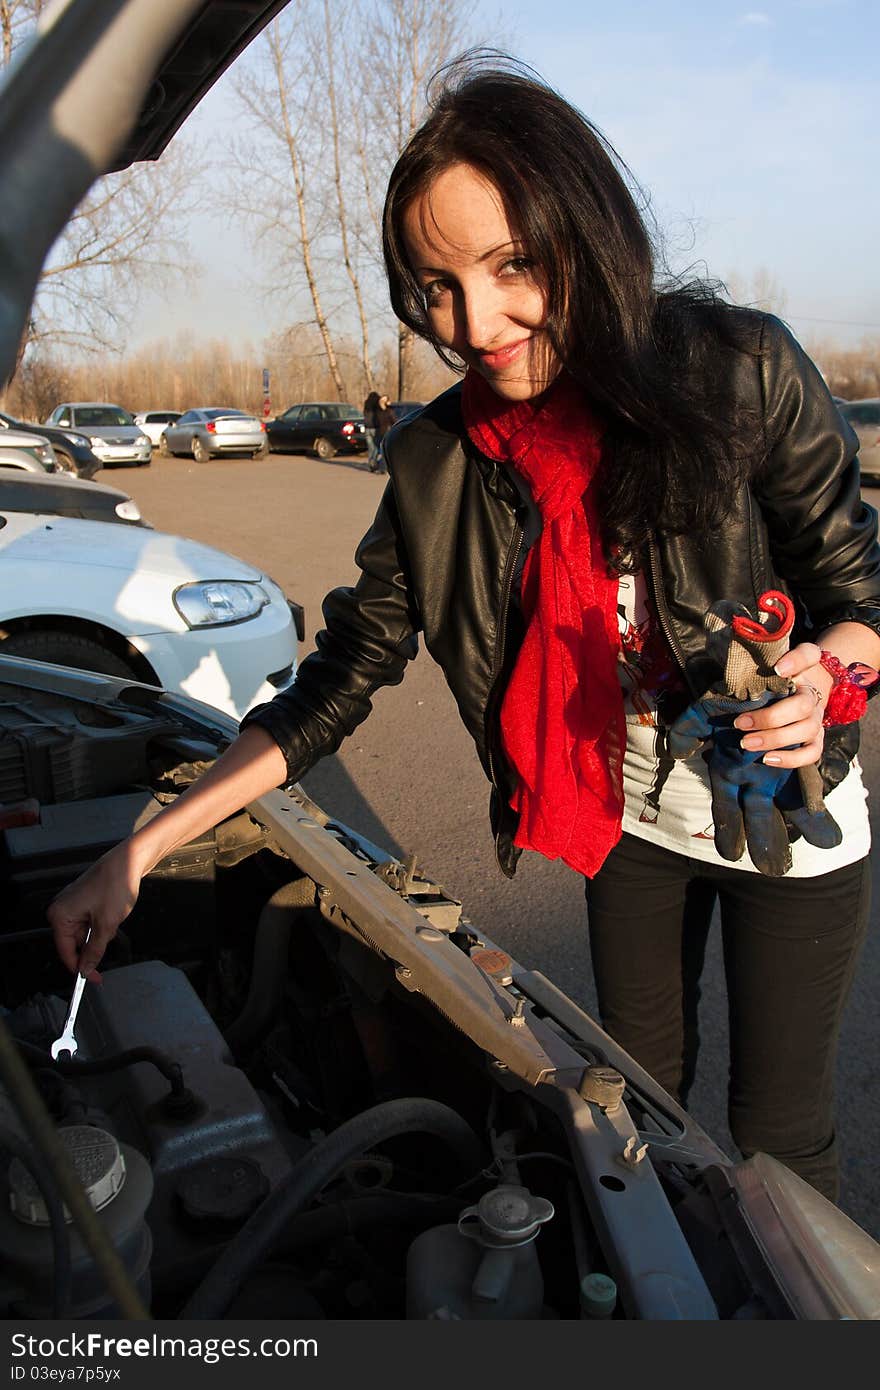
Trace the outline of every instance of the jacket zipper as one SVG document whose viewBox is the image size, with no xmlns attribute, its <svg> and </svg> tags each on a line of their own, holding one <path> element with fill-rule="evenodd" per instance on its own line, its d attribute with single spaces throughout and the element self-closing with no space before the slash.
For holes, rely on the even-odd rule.
<svg viewBox="0 0 880 1390">
<path fill-rule="evenodd" d="M 484 728 L 490 777 L 493 786 L 498 787 L 495 761 L 493 753 L 493 740 L 490 728 L 490 716 L 494 708 L 497 682 L 503 664 L 506 640 L 508 611 L 516 560 L 524 532 L 517 521 L 508 553 L 503 582 L 497 639 L 484 718 Z"/>
<path fill-rule="evenodd" d="M 681 669 L 688 686 L 696 694 L 700 693 L 693 690 L 687 671 L 685 653 L 673 628 L 666 603 L 662 583 L 661 564 L 655 538 L 650 536 L 648 543 L 649 566 L 655 607 L 662 632 Z"/>
</svg>

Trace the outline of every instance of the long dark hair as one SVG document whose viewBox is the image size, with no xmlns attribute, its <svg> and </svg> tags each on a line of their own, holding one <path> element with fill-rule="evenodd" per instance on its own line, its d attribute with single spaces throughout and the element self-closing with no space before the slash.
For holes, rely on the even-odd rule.
<svg viewBox="0 0 880 1390">
<path fill-rule="evenodd" d="M 694 281 L 657 286 L 652 242 L 629 183 L 635 183 L 605 137 L 580 113 L 532 72 L 502 55 L 466 54 L 435 77 L 427 118 L 408 143 L 391 173 L 383 216 L 383 247 L 393 308 L 399 319 L 428 341 L 451 366 L 462 365 L 438 343 L 429 323 L 420 286 L 409 265 L 402 233 L 405 209 L 449 165 L 465 162 L 486 175 L 500 191 L 510 220 L 548 279 L 548 334 L 555 350 L 604 419 L 606 443 L 600 498 L 606 550 L 617 568 L 634 568 L 652 530 L 688 531 L 708 537 L 721 522 L 745 470 L 754 422 L 738 417 L 729 396 L 730 362 L 717 346 L 740 347 L 740 321 L 709 284 Z"/>
</svg>

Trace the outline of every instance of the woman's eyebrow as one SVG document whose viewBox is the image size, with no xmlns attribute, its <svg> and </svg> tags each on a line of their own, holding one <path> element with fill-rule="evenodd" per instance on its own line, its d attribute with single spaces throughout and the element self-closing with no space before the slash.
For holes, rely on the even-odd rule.
<svg viewBox="0 0 880 1390">
<path fill-rule="evenodd" d="M 523 244 L 520 239 L 513 239 L 492 247 L 481 253 L 476 257 L 476 262 L 481 263 L 504 251 L 521 249 Z M 421 265 L 414 268 L 416 274 L 436 274 L 440 275 L 448 273 L 449 267 Z"/>
</svg>

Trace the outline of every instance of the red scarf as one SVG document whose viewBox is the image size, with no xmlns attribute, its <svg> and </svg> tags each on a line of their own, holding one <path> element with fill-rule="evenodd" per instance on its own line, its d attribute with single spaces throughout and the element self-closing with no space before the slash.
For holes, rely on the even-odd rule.
<svg viewBox="0 0 880 1390">
<path fill-rule="evenodd" d="M 466 432 L 485 456 L 512 465 L 527 482 L 542 518 L 542 534 L 525 559 L 520 600 L 528 627 L 500 711 L 504 751 L 520 780 L 510 804 L 520 815 L 514 844 L 562 861 L 591 878 L 620 838 L 623 806 L 622 767 L 626 730 L 618 673 L 617 578 L 610 575 L 604 561 L 592 482 L 601 457 L 601 436 L 579 388 L 566 372 L 560 375 L 538 404 L 530 401 L 508 402 L 497 396 L 481 375 L 469 370 L 463 384 L 462 407 Z"/>
</svg>

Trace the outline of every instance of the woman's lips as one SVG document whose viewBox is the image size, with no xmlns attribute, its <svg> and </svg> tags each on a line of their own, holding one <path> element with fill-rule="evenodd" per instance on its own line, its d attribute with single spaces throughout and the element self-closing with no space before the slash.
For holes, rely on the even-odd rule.
<svg viewBox="0 0 880 1390">
<path fill-rule="evenodd" d="M 480 352 L 479 356 L 480 364 L 491 370 L 501 370 L 509 365 L 518 358 L 531 340 L 527 337 L 503 348 L 490 352 Z"/>
</svg>

